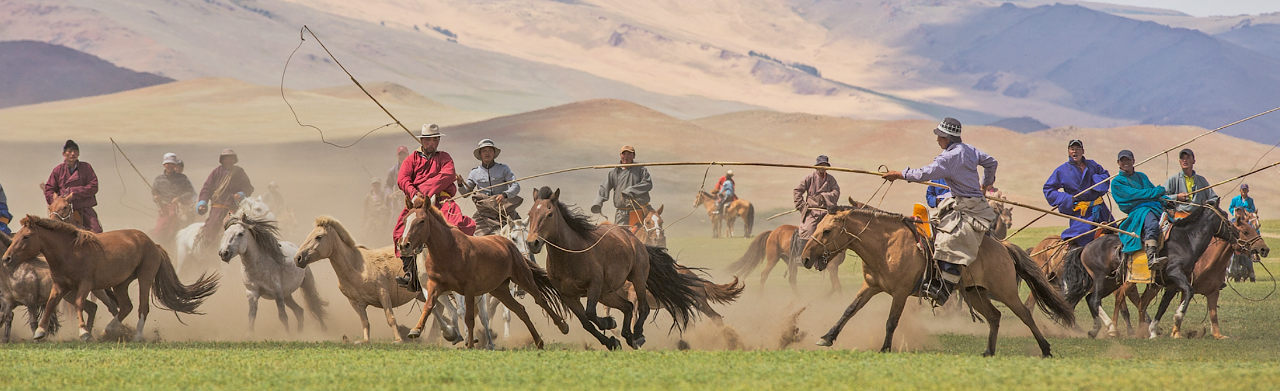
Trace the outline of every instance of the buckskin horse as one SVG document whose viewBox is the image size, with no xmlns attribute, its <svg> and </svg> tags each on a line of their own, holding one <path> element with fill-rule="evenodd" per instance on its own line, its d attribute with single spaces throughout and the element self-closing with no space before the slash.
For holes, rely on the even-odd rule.
<svg viewBox="0 0 1280 391">
<path fill-rule="evenodd" d="M 92 290 L 112 288 L 119 306 L 119 312 L 107 327 L 108 332 L 121 327 L 121 323 L 133 308 L 126 290 L 134 280 L 138 280 L 139 298 L 138 322 L 134 341 L 141 341 L 151 299 L 155 298 L 161 308 L 189 314 L 198 314 L 197 309 L 217 288 L 219 277 L 202 275 L 193 285 L 185 285 L 180 282 L 166 252 L 141 231 L 129 229 L 96 234 L 59 221 L 28 215 L 22 220 L 23 228 L 15 234 L 12 244 L 0 260 L 12 268 L 14 261 L 25 262 L 43 253 L 48 263 L 54 284 L 34 338 L 43 339 L 50 326 L 51 317 L 57 303 L 67 297 L 74 297 L 82 341 L 90 339 L 91 335 L 83 315 L 87 296 Z"/>
<path fill-rule="evenodd" d="M 754 221 L 754 206 L 748 201 L 738 198 L 724 205 L 724 214 L 717 214 L 715 206 L 717 200 L 716 196 L 703 190 L 699 190 L 694 203 L 695 207 L 701 205 L 707 208 L 708 216 L 713 225 L 713 238 L 719 238 L 724 232 L 724 237 L 733 238 L 733 227 L 739 217 L 743 219 L 744 233 L 744 238 L 751 237 Z M 723 222 L 726 231 L 722 232 L 721 228 Z"/>
<path fill-rule="evenodd" d="M 726 267 L 726 271 L 733 275 L 743 275 L 752 271 L 763 261 L 768 260 L 761 274 L 759 289 L 762 293 L 769 275 L 780 259 L 785 260 L 787 268 L 786 275 L 793 292 L 798 295 L 797 273 L 800 262 L 792 258 L 790 253 L 792 237 L 799 228 L 794 225 L 783 225 L 773 230 L 764 232 L 757 236 L 750 244 L 746 253 L 737 260 Z M 839 252 L 826 264 L 832 287 L 827 296 L 843 293 L 842 286 L 839 280 L 838 269 L 845 259 L 845 252 Z"/>
<path fill-rule="evenodd" d="M 623 314 L 621 334 L 629 346 L 638 349 L 644 344 L 643 325 L 651 310 L 650 296 L 675 319 L 675 327 L 682 330 L 695 313 L 698 303 L 698 290 L 705 280 L 679 272 L 675 261 L 664 248 L 645 245 L 625 228 L 614 225 L 597 225 L 590 222 L 590 217 L 559 202 L 560 192 L 545 187 L 539 190 L 529 214 L 529 239 L 531 251 L 538 253 L 542 243 L 548 244 L 547 272 L 563 303 L 581 321 L 582 327 L 610 350 L 620 349 L 621 345 L 616 338 L 605 336 L 601 331 L 618 327 L 613 318 L 596 316 L 597 303 L 620 310 Z M 629 297 L 628 281 L 635 292 L 634 299 Z M 580 300 L 587 298 L 585 308 Z"/>
<path fill-rule="evenodd" d="M 880 352 L 888 352 L 892 346 L 893 336 L 908 297 L 921 294 L 920 284 L 927 268 L 934 262 L 917 244 L 921 236 L 914 218 L 877 209 L 850 199 L 851 207 L 834 208 L 817 226 L 814 238 L 807 243 L 801 256 L 805 266 L 822 270 L 830 257 L 847 249 L 855 252 L 863 261 L 864 282 L 857 295 L 836 324 L 818 342 L 818 346 L 831 346 L 843 327 L 874 296 L 882 292 L 890 294 L 893 298 L 886 327 L 886 336 Z M 1030 309 L 1024 306 L 1018 295 L 1019 281 L 1025 281 L 1038 297 L 1039 308 L 1055 322 L 1066 326 L 1074 325 L 1074 314 L 1059 294 L 1052 289 L 1040 270 L 1022 249 L 1006 241 L 999 241 L 990 236 L 984 236 L 976 260 L 966 268 L 961 277 L 961 295 L 989 325 L 989 340 L 983 356 L 995 355 L 1001 313 L 992 303 L 992 299 L 1004 304 L 1029 327 L 1039 346 L 1044 357 L 1051 357 L 1050 345 L 1036 325 Z"/>
</svg>

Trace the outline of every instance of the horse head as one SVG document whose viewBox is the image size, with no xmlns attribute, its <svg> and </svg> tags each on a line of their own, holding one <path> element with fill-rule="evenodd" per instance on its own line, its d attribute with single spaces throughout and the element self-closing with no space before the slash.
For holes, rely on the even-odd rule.
<svg viewBox="0 0 1280 391">
<path fill-rule="evenodd" d="M 656 210 L 646 211 L 645 216 L 641 218 L 641 224 L 640 239 L 647 245 L 662 247 L 666 248 L 666 237 L 665 233 L 664 222 L 661 216 L 664 209 L 664 205 L 660 205 Z"/>
<path fill-rule="evenodd" d="M 327 216 L 321 216 L 316 219 L 315 228 L 308 234 L 307 238 L 300 246 L 294 258 L 294 264 L 302 269 L 311 263 L 328 258 L 337 251 L 339 245 L 345 244 L 349 247 L 355 247 L 349 235 L 337 221 Z"/>
<path fill-rule="evenodd" d="M 34 259 L 42 252 L 44 246 L 38 235 L 34 235 L 30 227 L 32 220 L 39 217 L 29 215 L 21 220 L 22 228 L 13 234 L 2 256 L 0 256 L 0 262 L 6 267 L 12 268 L 23 262 Z"/>
<path fill-rule="evenodd" d="M 61 196 L 54 196 L 52 201 L 47 208 L 49 218 L 58 220 L 64 222 L 71 222 L 74 216 L 74 207 L 71 201 L 72 193 Z"/>
<path fill-rule="evenodd" d="M 566 228 L 565 221 L 563 215 L 565 211 L 561 210 L 559 201 L 560 189 L 551 191 L 549 187 L 543 186 L 535 195 L 534 203 L 528 214 L 528 221 L 526 242 L 532 254 L 540 253 L 543 237 L 553 232 L 558 232 Z"/>
<path fill-rule="evenodd" d="M 218 252 L 220 259 L 224 262 L 229 262 L 233 257 L 243 254 L 248 250 L 250 238 L 248 234 L 248 228 L 244 222 L 247 217 L 244 213 L 238 216 L 232 216 L 226 221 Z"/>
<path fill-rule="evenodd" d="M 1259 233 L 1257 220 L 1241 208 L 1238 208 L 1234 217 L 1234 226 L 1239 233 L 1239 237 L 1236 246 L 1239 252 L 1255 255 L 1265 259 L 1269 254 L 1269 247 Z"/>
<path fill-rule="evenodd" d="M 820 221 L 802 251 L 800 256 L 805 268 L 821 271 L 825 270 L 829 263 L 835 256 L 844 251 L 854 241 L 860 239 L 844 226 L 851 220 L 849 216 L 853 208 L 845 208 L 832 208 L 828 210 L 828 214 Z M 849 198 L 850 203 L 856 207 L 863 205 Z"/>
<path fill-rule="evenodd" d="M 396 245 L 401 254 L 414 254 L 420 251 L 425 245 L 428 238 L 434 233 L 432 228 L 435 224 L 432 220 L 444 220 L 438 209 L 434 206 L 436 202 L 436 197 L 426 198 L 419 195 L 412 198 L 409 202 L 410 207 L 404 221 L 404 226 L 400 240 Z"/>
</svg>

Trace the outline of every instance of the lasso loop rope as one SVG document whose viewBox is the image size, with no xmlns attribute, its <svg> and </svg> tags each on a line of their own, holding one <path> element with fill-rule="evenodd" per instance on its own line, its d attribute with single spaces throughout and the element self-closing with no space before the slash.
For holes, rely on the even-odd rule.
<svg viewBox="0 0 1280 391">
<path fill-rule="evenodd" d="M 584 253 L 592 249 L 601 243 L 606 236 L 613 230 L 621 226 L 615 224 L 602 234 L 600 236 L 595 243 L 588 247 L 582 250 L 573 250 L 567 249 L 556 244 L 545 238 L 540 238 L 543 242 L 555 248 L 565 252 L 572 253 Z"/>
</svg>

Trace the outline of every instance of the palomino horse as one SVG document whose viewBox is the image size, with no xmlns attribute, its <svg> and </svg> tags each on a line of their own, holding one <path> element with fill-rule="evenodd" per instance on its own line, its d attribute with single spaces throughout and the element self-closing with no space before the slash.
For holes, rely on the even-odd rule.
<svg viewBox="0 0 1280 391">
<path fill-rule="evenodd" d="M 802 258 L 806 267 L 824 268 L 828 258 L 847 249 L 855 252 L 863 261 L 864 282 L 855 299 L 839 320 L 819 342 L 819 346 L 830 346 L 846 323 L 875 295 L 882 292 L 889 293 L 893 299 L 886 327 L 886 335 L 881 352 L 890 351 L 895 329 L 908 297 L 921 294 L 920 284 L 927 268 L 934 262 L 917 244 L 920 237 L 914 218 L 884 211 L 850 200 L 854 207 L 834 210 L 818 224 L 814 238 L 805 245 Z M 1018 295 L 1019 281 L 1026 281 L 1031 290 L 1037 293 L 1041 310 L 1057 323 L 1065 325 L 1074 325 L 1074 313 L 1047 282 L 1040 270 L 1023 250 L 1006 241 L 1002 242 L 985 235 L 976 261 L 966 268 L 961 277 L 961 293 L 968 304 L 988 322 L 990 334 L 984 356 L 994 356 L 1001 313 L 992 303 L 992 298 L 1004 304 L 1029 327 L 1045 358 L 1051 356 L 1050 346 L 1036 325 L 1030 309 L 1024 306 Z"/>
<path fill-rule="evenodd" d="M 733 237 L 733 227 L 737 218 L 742 217 L 744 228 L 744 238 L 751 237 L 754 221 L 754 206 L 748 201 L 741 199 L 737 199 L 725 205 L 723 215 L 716 214 L 716 196 L 703 190 L 699 190 L 694 203 L 695 207 L 700 205 L 707 208 L 708 216 L 713 225 L 713 238 L 720 238 L 722 233 L 721 226 L 723 222 L 726 230 L 724 237 Z"/>
<path fill-rule="evenodd" d="M 559 295 L 544 270 L 521 254 L 515 244 L 505 237 L 493 235 L 478 237 L 469 236 L 447 223 L 441 211 L 434 206 L 434 200 L 425 200 L 419 197 L 413 200 L 413 205 L 406 217 L 404 234 L 398 244 L 401 254 L 413 254 L 425 247 L 426 256 L 417 256 L 419 276 L 427 301 L 417 324 L 409 334 L 410 339 L 419 337 L 439 296 L 448 291 L 463 294 L 466 307 L 465 323 L 468 329 L 467 348 L 473 348 L 475 343 L 475 318 L 477 311 L 476 297 L 488 292 L 517 314 L 529 330 L 537 347 L 542 348 L 544 343 L 524 307 L 512 297 L 509 284 L 513 282 L 532 295 L 535 301 L 551 317 L 562 333 L 568 333 L 568 326 L 561 315 L 563 309 L 558 302 L 552 302 Z"/>
<path fill-rule="evenodd" d="M 763 232 L 751 242 L 746 253 L 735 262 L 727 266 L 727 270 L 730 274 L 737 275 L 749 273 L 759 266 L 760 262 L 768 259 L 760 279 L 760 290 L 762 293 L 768 276 L 780 259 L 785 259 L 787 267 L 786 274 L 793 292 L 798 294 L 797 273 L 800 262 L 791 259 L 791 247 L 792 237 L 798 228 L 794 225 L 783 225 L 773 230 Z M 845 253 L 841 252 L 829 261 L 827 266 L 832 288 L 828 295 L 843 293 L 842 286 L 838 277 L 838 269 L 845 259 Z"/>
<path fill-rule="evenodd" d="M 48 216 L 51 219 L 57 219 L 61 221 L 86 230 L 89 228 L 85 222 L 79 211 L 74 210 L 74 206 L 70 200 L 73 194 L 69 194 L 62 196 L 54 196 L 52 202 L 47 206 Z"/>
<path fill-rule="evenodd" d="M 12 268 L 14 261 L 26 262 L 43 253 L 49 265 L 54 284 L 34 339 L 45 338 L 56 303 L 74 294 L 81 339 L 88 340 L 92 336 L 82 314 L 87 296 L 92 290 L 112 288 L 120 310 L 107 327 L 108 331 L 121 327 L 121 322 L 133 308 L 126 290 L 133 280 L 138 279 L 139 314 L 134 340 L 142 342 L 144 326 L 149 310 L 150 298 L 154 298 L 163 309 L 197 315 L 196 308 L 217 289 L 218 275 L 202 276 L 192 285 L 185 285 L 180 282 L 166 252 L 140 230 L 120 230 L 97 234 L 54 220 L 29 215 L 22 220 L 23 227 L 14 237 L 13 243 L 0 260 Z"/>
<path fill-rule="evenodd" d="M 539 190 L 529 214 L 530 246 L 536 254 L 542 242 L 548 244 L 547 271 L 564 304 L 581 321 L 583 328 L 611 351 L 622 346 L 616 338 L 605 336 L 601 331 L 618 327 L 612 317 L 597 317 L 597 303 L 620 310 L 623 314 L 622 335 L 630 347 L 638 349 L 644 344 L 643 325 L 650 312 L 649 294 L 675 318 L 675 326 L 682 330 L 694 313 L 697 303 L 697 290 L 704 280 L 680 273 L 673 258 L 662 247 L 646 246 L 624 228 L 614 225 L 595 225 L 590 222 L 590 217 L 559 202 L 559 190 L 552 192 L 545 187 Z M 636 293 L 631 300 L 628 281 Z M 585 308 L 580 300 L 583 296 L 587 298 Z"/>
<path fill-rule="evenodd" d="M 371 249 L 357 245 L 346 229 L 336 220 L 326 215 L 315 219 L 315 227 L 297 251 L 294 262 L 297 267 L 304 268 L 317 261 L 328 259 L 337 275 L 339 291 L 347 298 L 360 319 L 363 330 L 363 339 L 355 343 L 361 344 L 370 342 L 370 325 L 367 312 L 368 305 L 383 309 L 396 343 L 403 342 L 393 309 L 413 300 L 424 301 L 422 293 L 409 291 L 398 287 L 393 278 L 401 274 L 401 260 L 394 255 L 394 248 L 390 246 L 378 249 Z M 448 328 L 442 319 L 442 306 L 435 307 L 437 324 L 448 341 L 461 341 L 454 328 Z"/>
<path fill-rule="evenodd" d="M 225 224 L 218 253 L 223 262 L 229 263 L 232 258 L 240 256 L 249 308 L 248 332 L 253 333 L 259 299 L 264 298 L 276 301 L 279 318 L 287 330 L 289 326 L 286 307 L 293 310 L 299 333 L 303 328 L 303 308 L 293 299 L 293 293 L 301 288 L 307 309 L 320 324 L 322 330 L 326 328 L 324 321 L 326 303 L 319 295 L 311 268 L 297 268 L 292 262 L 299 248 L 291 242 L 279 240 L 277 227 L 270 221 L 257 219 L 243 214 L 231 217 Z"/>
</svg>

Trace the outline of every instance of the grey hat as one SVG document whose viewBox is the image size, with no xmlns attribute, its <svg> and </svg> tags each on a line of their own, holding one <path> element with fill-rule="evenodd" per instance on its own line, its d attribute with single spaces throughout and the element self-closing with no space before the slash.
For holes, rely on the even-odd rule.
<svg viewBox="0 0 1280 391">
<path fill-rule="evenodd" d="M 816 159 L 815 166 L 819 166 L 823 165 L 830 166 L 829 159 L 826 155 L 819 155 Z"/>
<path fill-rule="evenodd" d="M 1082 141 L 1078 139 L 1073 139 L 1068 142 L 1068 147 L 1078 146 L 1082 148 L 1084 147 Z"/>
<path fill-rule="evenodd" d="M 417 136 L 419 138 L 423 138 L 440 137 L 445 134 L 440 133 L 440 129 L 438 125 L 434 124 L 424 124 Z"/>
<path fill-rule="evenodd" d="M 1117 161 L 1127 157 L 1128 158 L 1132 160 L 1134 160 L 1134 154 L 1129 150 L 1121 150 L 1118 154 Z"/>
<path fill-rule="evenodd" d="M 948 116 L 934 129 L 934 133 L 940 136 L 955 138 L 961 137 L 962 127 L 961 123 L 957 120 Z"/>
<path fill-rule="evenodd" d="M 220 156 L 235 156 L 237 155 L 235 151 L 229 148 L 226 149 L 225 149 L 221 152 Z"/>
<path fill-rule="evenodd" d="M 1191 149 L 1187 148 L 1183 148 L 1179 153 L 1179 158 L 1180 158 L 1184 155 L 1188 155 L 1193 158 L 1195 157 L 1194 153 Z"/>
<path fill-rule="evenodd" d="M 1249 185 L 1246 183 L 1242 183 L 1240 187 L 1243 190 L 1247 190 L 1249 189 Z"/>
<path fill-rule="evenodd" d="M 495 160 L 499 156 L 501 152 L 500 148 L 496 147 L 495 143 L 490 139 L 484 139 L 479 142 L 477 147 L 473 151 L 473 156 L 478 160 L 482 160 L 480 153 L 480 150 L 486 147 L 490 147 L 494 149 L 495 152 L 494 155 Z"/>
<path fill-rule="evenodd" d="M 179 163 L 179 159 L 175 153 L 166 153 L 163 157 L 162 164 L 175 164 L 175 165 Z"/>
</svg>

